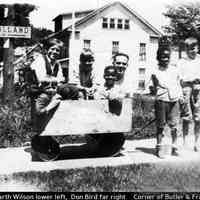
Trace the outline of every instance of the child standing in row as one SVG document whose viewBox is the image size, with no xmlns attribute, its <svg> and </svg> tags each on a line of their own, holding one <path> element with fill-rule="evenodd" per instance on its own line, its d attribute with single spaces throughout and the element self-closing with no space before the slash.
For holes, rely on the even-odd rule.
<svg viewBox="0 0 200 200">
<path fill-rule="evenodd" d="M 177 133 L 180 116 L 179 106 L 179 102 L 182 97 L 182 91 L 180 83 L 180 75 L 177 66 L 170 63 L 171 50 L 169 45 L 165 44 L 160 46 L 157 52 L 158 65 L 155 71 L 153 72 L 151 77 L 156 97 L 155 104 L 155 111 L 157 131 L 157 136 L 156 153 L 158 157 L 164 157 L 163 152 L 163 145 L 164 129 L 167 124 L 171 130 L 172 142 L 172 147 L 171 149 L 172 155 L 178 155 L 177 140 Z"/>
</svg>

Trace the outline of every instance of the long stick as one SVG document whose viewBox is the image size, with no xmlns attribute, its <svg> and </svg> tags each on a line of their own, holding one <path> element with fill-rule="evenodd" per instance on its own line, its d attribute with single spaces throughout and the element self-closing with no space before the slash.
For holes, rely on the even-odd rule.
<svg viewBox="0 0 200 200">
<path fill-rule="evenodd" d="M 16 65 L 22 61 L 22 60 L 26 58 L 26 56 L 27 56 L 31 53 L 39 46 L 42 46 L 40 45 L 42 44 L 38 43 L 34 45 L 29 51 L 25 53 L 26 54 L 22 56 L 13 63 L 15 65 Z"/>
</svg>

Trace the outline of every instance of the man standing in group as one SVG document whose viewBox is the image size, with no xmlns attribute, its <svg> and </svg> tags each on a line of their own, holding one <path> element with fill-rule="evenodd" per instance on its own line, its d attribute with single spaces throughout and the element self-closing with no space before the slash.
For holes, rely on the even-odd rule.
<svg viewBox="0 0 200 200">
<path fill-rule="evenodd" d="M 131 97 L 132 95 L 131 90 L 132 92 L 134 88 L 130 88 L 134 86 L 129 84 L 130 80 L 128 80 L 128 75 L 127 71 L 129 59 L 129 57 L 127 54 L 123 53 L 118 53 L 113 56 L 113 65 L 116 69 L 116 80 L 115 82 L 113 96 L 109 97 L 112 98 L 118 98 Z"/>
<path fill-rule="evenodd" d="M 171 128 L 172 146 L 171 151 L 172 155 L 178 155 L 177 138 L 177 134 L 180 116 L 179 118 L 179 102 L 182 97 L 182 89 L 180 83 L 180 75 L 177 66 L 170 63 L 171 49 L 169 45 L 166 40 L 165 44 L 159 46 L 157 53 L 158 66 L 152 74 L 151 78 L 152 78 L 153 87 L 155 92 L 156 97 L 155 104 L 155 111 L 157 131 L 156 135 L 157 137 L 156 152 L 157 156 L 161 158 L 165 158 L 168 154 L 165 152 L 163 143 L 164 131 L 165 126 L 167 125 Z"/>
<path fill-rule="evenodd" d="M 194 151 L 200 151 L 199 134 L 200 136 L 200 57 L 198 54 L 198 41 L 195 37 L 190 37 L 185 40 L 186 56 L 186 57 L 181 59 L 178 63 L 178 67 L 180 68 L 181 72 L 182 80 L 182 84 L 184 99 L 184 104 L 182 112 L 181 110 L 181 114 L 183 121 L 183 135 L 184 145 L 187 146 L 188 144 L 188 138 L 189 128 L 192 121 L 194 121 L 194 134 L 195 138 L 194 147 Z"/>
</svg>

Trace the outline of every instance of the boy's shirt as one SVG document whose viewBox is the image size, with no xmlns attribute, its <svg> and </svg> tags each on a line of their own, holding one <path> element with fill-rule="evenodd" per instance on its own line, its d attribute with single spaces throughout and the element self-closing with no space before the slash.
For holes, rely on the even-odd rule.
<svg viewBox="0 0 200 200">
<path fill-rule="evenodd" d="M 106 84 L 100 86 L 96 88 L 96 91 L 94 97 L 96 99 L 121 99 L 127 97 L 131 97 L 131 93 L 128 87 L 124 84 L 120 82 L 115 82 L 114 86 L 112 88 L 108 88 L 104 85 Z"/>
<path fill-rule="evenodd" d="M 94 99 L 108 99 L 109 95 L 111 89 L 109 89 L 104 85 L 106 84 L 102 85 L 101 85 L 97 87 L 95 92 L 94 95 Z"/>
<path fill-rule="evenodd" d="M 101 87 L 101 83 L 99 79 L 97 77 L 96 73 L 93 68 L 93 70 L 87 74 L 82 74 L 83 78 L 82 76 L 82 83 L 81 80 L 79 71 L 74 70 L 73 73 L 73 79 L 72 77 L 73 83 L 74 83 L 78 86 L 76 87 L 82 87 L 86 89 L 87 88 L 91 89 L 92 93 L 92 96 L 95 96 L 96 91 Z M 89 86 L 88 84 L 89 82 Z"/>
<path fill-rule="evenodd" d="M 119 81 L 117 82 L 116 80 L 114 87 L 112 89 L 112 93 L 113 97 L 120 98 L 131 97 L 132 95 L 132 89 L 130 84 L 125 78 L 125 80 Z"/>
<path fill-rule="evenodd" d="M 181 79 L 185 82 L 194 81 L 196 79 L 200 79 L 200 57 L 199 55 L 193 60 L 187 57 L 183 58 L 178 61 L 177 66 L 180 70 L 181 75 Z"/>
<path fill-rule="evenodd" d="M 180 84 L 181 76 L 179 70 L 176 65 L 172 64 L 168 64 L 170 65 L 165 69 L 159 69 L 159 66 L 157 66 L 157 69 L 152 72 L 152 76 L 153 74 L 156 78 L 158 83 L 156 89 L 157 90 L 156 97 L 157 100 L 163 100 L 161 101 L 171 102 L 178 101 L 183 96 L 182 91 L 181 85 Z"/>
<path fill-rule="evenodd" d="M 34 71 L 35 70 L 36 75 L 39 82 L 52 82 L 50 81 L 55 82 L 53 81 L 60 82 L 65 80 L 65 79 L 62 73 L 62 70 L 60 64 L 57 62 L 56 62 L 59 66 L 58 72 L 56 77 L 52 76 L 47 74 L 46 67 L 46 65 L 44 57 L 42 55 L 38 55 L 36 59 L 35 59 L 31 65 L 31 67 Z M 51 66 L 52 68 L 55 66 Z"/>
</svg>

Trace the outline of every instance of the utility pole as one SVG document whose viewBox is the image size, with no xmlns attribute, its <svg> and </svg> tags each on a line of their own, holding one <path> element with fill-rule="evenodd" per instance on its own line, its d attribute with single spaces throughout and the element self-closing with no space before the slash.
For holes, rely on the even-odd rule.
<svg viewBox="0 0 200 200">
<path fill-rule="evenodd" d="M 77 81 L 75 75 L 75 73 L 79 73 L 78 72 L 76 64 L 76 50 L 77 52 L 76 48 L 75 33 L 75 9 L 73 9 L 72 12 L 72 23 L 71 34 L 70 49 L 69 58 L 70 56 L 69 65 L 69 70 L 68 68 L 69 72 L 69 83 L 76 83 Z"/>
<path fill-rule="evenodd" d="M 14 38 L 5 38 L 4 41 L 4 45 L 3 68 L 3 101 L 4 103 L 9 105 L 12 106 L 14 99 L 15 95 L 14 94 L 14 68 L 13 64 L 14 60 L 14 49 L 13 42 Z M 5 25 L 10 26 L 14 25 L 14 21 L 15 13 L 14 9 L 12 5 L 11 5 L 7 8 L 8 10 L 5 9 L 5 17 L 7 17 L 7 21 Z"/>
</svg>

